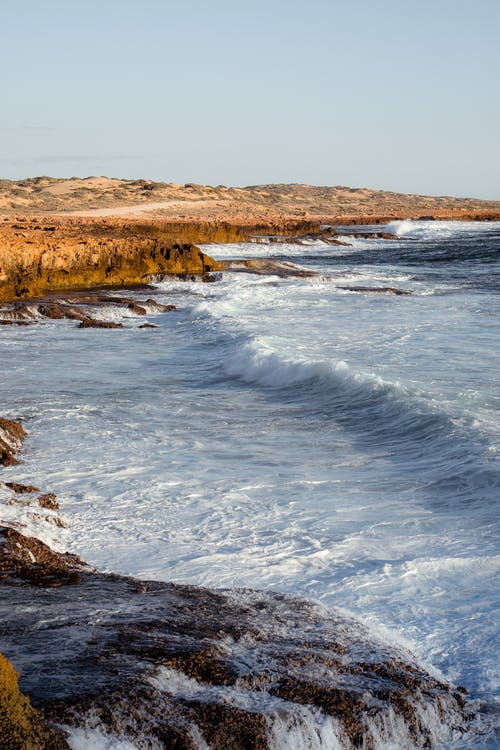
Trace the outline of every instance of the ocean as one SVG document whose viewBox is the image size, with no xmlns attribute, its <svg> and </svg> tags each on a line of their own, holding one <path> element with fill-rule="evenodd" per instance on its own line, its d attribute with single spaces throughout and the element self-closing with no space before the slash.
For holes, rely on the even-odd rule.
<svg viewBox="0 0 500 750">
<path fill-rule="evenodd" d="M 114 306 L 100 308 L 95 317 L 124 322 L 123 330 L 78 329 L 74 321 L 47 321 L 27 328 L 7 327 L 0 334 L 2 416 L 22 420 L 29 433 L 22 464 L 4 475 L 56 491 L 67 527 L 61 530 L 36 518 L 28 507 L 2 507 L 3 521 L 22 521 L 29 532 L 60 549 L 67 549 L 104 571 L 218 588 L 248 587 L 297 594 L 356 616 L 379 637 L 410 650 L 426 669 L 466 688 L 480 716 L 472 731 L 452 748 L 500 748 L 498 728 L 498 605 L 500 466 L 500 223 L 400 221 L 379 229 L 397 234 L 397 240 L 346 237 L 349 247 L 319 241 L 205 246 L 213 258 L 274 258 L 317 273 L 304 278 L 227 271 L 217 283 L 159 281 L 148 295 L 177 306 L 177 311 L 147 314 L 156 329 L 137 329 L 144 319 Z"/>
</svg>

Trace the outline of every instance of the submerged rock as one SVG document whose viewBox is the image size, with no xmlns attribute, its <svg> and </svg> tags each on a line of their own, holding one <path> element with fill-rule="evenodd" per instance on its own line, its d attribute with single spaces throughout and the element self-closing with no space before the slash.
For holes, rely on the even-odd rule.
<svg viewBox="0 0 500 750">
<path fill-rule="evenodd" d="M 28 321 L 23 320 L 7 319 L 4 319 L 0 320 L 0 325 L 6 326 L 10 325 L 25 326 L 31 325 L 32 324 Z"/>
<path fill-rule="evenodd" d="M 39 305 L 38 306 L 38 311 L 42 316 L 53 319 L 70 319 L 83 321 L 87 316 L 80 308 L 65 304 L 58 301 Z"/>
<path fill-rule="evenodd" d="M 92 318 L 86 318 L 80 322 L 79 328 L 103 328 L 112 329 L 123 328 L 123 324 L 115 322 L 107 321 L 103 321 Z"/>
<path fill-rule="evenodd" d="M 4 484 L 16 494 L 21 494 L 32 493 L 40 491 L 39 488 L 32 485 L 26 485 L 14 482 L 7 482 Z"/>
<path fill-rule="evenodd" d="M 342 290 L 349 291 L 357 292 L 374 293 L 385 293 L 397 295 L 410 295 L 413 293 L 410 291 L 401 289 L 393 287 L 374 287 L 352 286 L 338 286 L 337 288 Z"/>
<path fill-rule="evenodd" d="M 48 493 L 38 497 L 37 502 L 40 507 L 52 510 L 57 510 L 61 507 L 58 502 L 54 493 Z"/>
<path fill-rule="evenodd" d="M 3 529 L 0 544 L 0 634 L 5 652 L 21 670 L 21 687 L 50 721 L 69 728 L 90 727 L 146 748 L 211 748 L 215 750 L 274 750 L 278 747 L 333 747 L 375 749 L 385 741 L 406 748 L 424 748 L 449 738 L 468 722 L 462 694 L 423 671 L 407 653 L 378 641 L 358 622 L 296 597 L 248 590 L 216 591 L 198 587 L 140 580 L 90 571 L 75 556 L 57 554 L 37 540 L 26 538 L 11 529 Z"/>
</svg>

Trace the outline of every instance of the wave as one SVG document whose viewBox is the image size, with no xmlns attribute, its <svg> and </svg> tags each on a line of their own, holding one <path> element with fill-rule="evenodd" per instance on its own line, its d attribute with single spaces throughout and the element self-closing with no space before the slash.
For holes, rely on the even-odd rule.
<svg viewBox="0 0 500 750">
<path fill-rule="evenodd" d="M 245 383 L 273 391 L 276 397 L 303 406 L 304 415 L 329 420 L 332 426 L 340 427 L 358 449 L 370 453 L 383 451 L 391 462 L 403 465 L 408 475 L 413 474 L 427 495 L 431 495 L 444 505 L 481 504 L 487 499 L 495 504 L 500 484 L 500 471 L 492 460 L 488 436 L 467 414 L 451 414 L 428 393 L 413 390 L 396 382 L 385 381 L 376 375 L 355 370 L 343 361 L 311 361 L 284 357 L 267 344 L 255 339 L 235 342 L 237 348 L 221 363 L 225 377 L 236 378 Z"/>
<path fill-rule="evenodd" d="M 487 231 L 497 231 L 500 227 L 500 222 L 491 222 L 486 226 L 481 222 L 477 222 L 417 220 L 406 219 L 402 220 L 393 221 L 386 225 L 386 231 L 394 234 L 401 238 L 431 239 L 444 239 L 456 236 L 473 235 Z"/>
</svg>

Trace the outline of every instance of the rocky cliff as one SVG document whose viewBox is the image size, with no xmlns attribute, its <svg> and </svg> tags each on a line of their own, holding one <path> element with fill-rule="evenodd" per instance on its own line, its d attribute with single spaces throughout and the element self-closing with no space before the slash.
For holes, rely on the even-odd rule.
<svg viewBox="0 0 500 750">
<path fill-rule="evenodd" d="M 190 241 L 191 236 L 204 240 L 211 233 L 191 227 L 179 232 L 172 226 L 167 233 L 152 226 L 131 225 L 118 222 L 77 221 L 67 222 L 30 221 L 22 220 L 3 222 L 0 228 L 0 301 L 37 296 L 48 290 L 145 283 L 150 275 L 189 273 L 202 273 L 215 269 L 218 265 Z M 213 231 L 214 237 L 227 235 L 217 226 Z"/>
<path fill-rule="evenodd" d="M 51 290 L 130 285 L 147 282 L 150 276 L 165 274 L 201 274 L 221 268 L 219 264 L 199 249 L 196 244 L 207 243 L 242 242 L 259 233 L 283 235 L 319 231 L 319 225 L 313 222 L 283 220 L 259 225 L 243 226 L 226 222 L 178 222 L 159 220 L 136 222 L 113 219 L 66 218 L 38 219 L 19 217 L 14 220 L 5 219 L 0 224 L 0 302 L 37 296 Z"/>
</svg>

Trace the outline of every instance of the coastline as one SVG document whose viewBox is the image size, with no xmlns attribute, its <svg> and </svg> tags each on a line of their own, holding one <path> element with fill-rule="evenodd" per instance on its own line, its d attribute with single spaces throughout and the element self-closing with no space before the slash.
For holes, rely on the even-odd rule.
<svg viewBox="0 0 500 750">
<path fill-rule="evenodd" d="M 206 743 L 213 750 L 274 750 L 291 736 L 316 732 L 325 743 L 340 741 L 345 748 L 374 747 L 378 737 L 396 738 L 406 746 L 431 747 L 467 727 L 475 718 L 464 689 L 442 681 L 419 667 L 410 653 L 373 638 L 360 622 L 297 597 L 251 590 L 223 590 L 135 579 L 94 570 L 73 554 L 55 551 L 40 541 L 6 525 L 0 526 L 1 646 L 21 674 L 22 694 L 13 665 L 0 652 L 0 745 L 7 750 L 68 750 L 81 740 L 97 746 L 113 737 L 144 746 L 195 750 Z M 12 501 L 47 509 L 53 521 L 60 507 L 53 492 L 42 495 L 37 487 L 10 482 L 4 486 L 12 493 Z M 19 422 L 1 419 L 2 436 L 12 455 L 1 463 L 9 466 L 27 434 Z"/>
<path fill-rule="evenodd" d="M 14 301 L 16 308 L 11 321 L 19 325 L 29 324 L 29 319 L 23 316 L 29 300 L 37 308 L 36 313 L 49 318 L 73 318 L 82 327 L 121 327 L 120 323 L 109 323 L 95 318 L 89 311 L 103 304 L 129 307 L 139 317 L 147 307 L 155 309 L 155 301 L 116 296 L 104 296 L 100 299 L 99 291 L 121 290 L 129 284 L 132 291 L 148 291 L 147 280 L 157 274 L 192 278 L 196 277 L 203 281 L 215 281 L 214 272 L 240 270 L 252 273 L 308 277 L 310 272 L 296 271 L 288 264 L 260 259 L 242 261 L 239 270 L 232 260 L 214 261 L 193 243 L 256 241 L 263 239 L 257 235 L 268 234 L 273 242 L 285 240 L 301 244 L 304 239 L 329 239 L 331 244 L 350 244 L 342 241 L 348 232 L 324 234 L 315 222 L 292 222 L 287 220 L 280 224 L 252 224 L 243 229 L 240 225 L 185 222 L 176 222 L 153 219 L 143 222 L 82 218 L 67 220 L 60 217 L 29 219 L 25 217 L 5 222 L 6 234 L 16 238 L 8 247 L 21 250 L 5 254 L 2 270 L 11 273 L 4 287 L 5 301 Z M 174 702 L 175 719 L 162 736 L 165 748 L 176 742 L 183 748 L 197 747 L 188 732 L 179 732 L 178 721 L 197 726 L 212 748 L 239 747 L 238 729 L 245 725 L 251 747 L 266 747 L 268 726 L 256 710 L 248 711 L 241 705 L 233 705 L 229 712 L 224 705 L 233 686 L 227 675 L 235 665 L 228 667 L 226 647 L 213 641 L 197 641 L 199 633 L 196 628 L 188 646 L 178 644 L 178 650 L 158 652 L 158 637 L 172 639 L 172 633 L 160 637 L 156 629 L 146 647 L 155 650 L 154 660 L 147 652 L 150 669 L 174 669 L 176 681 L 181 671 L 184 681 Z M 375 681 L 389 679 L 389 684 L 380 685 L 381 717 L 387 711 L 408 725 L 408 742 L 423 742 L 423 746 L 431 746 L 439 741 L 422 721 L 422 714 L 409 712 L 408 703 L 421 700 L 414 690 L 424 695 L 423 713 L 429 710 L 428 698 L 432 694 L 438 700 L 431 709 L 443 719 L 440 731 L 449 732 L 448 722 L 466 729 L 468 723 L 473 720 L 471 704 L 464 700 L 462 692 L 445 683 L 425 683 L 431 676 L 420 674 L 418 684 L 414 680 L 414 666 L 409 655 L 392 652 L 385 657 L 377 650 L 376 659 L 368 669 L 366 657 L 359 663 L 350 665 L 348 673 L 368 680 L 362 691 L 372 690 Z M 279 692 L 269 693 L 272 698 L 305 706 L 312 705 L 342 724 L 352 746 L 370 742 L 372 705 L 361 706 L 358 692 L 345 692 L 345 673 L 336 658 L 326 665 L 333 668 L 332 679 L 325 698 L 324 686 L 314 685 L 302 675 L 295 675 L 296 683 L 289 681 L 294 667 L 284 661 L 281 673 L 275 673 Z M 88 722 L 88 716 L 97 712 L 107 732 L 121 734 L 126 715 L 131 712 L 131 697 L 135 707 L 138 695 L 141 700 L 136 729 L 144 718 L 154 726 L 160 714 L 152 697 L 150 680 L 141 677 L 131 690 L 131 684 L 117 686 L 110 708 L 95 698 L 75 694 L 66 696 L 67 700 L 55 704 L 44 697 L 39 687 L 33 688 L 33 673 L 27 678 L 23 668 L 22 680 L 38 693 L 34 703 L 46 712 L 48 719 L 58 724 L 72 724 L 77 729 L 80 722 Z M 49 559 L 52 551 L 42 549 L 42 558 L 38 559 L 40 548 L 35 540 L 20 536 L 13 539 L 14 545 L 27 551 L 22 561 L 23 574 L 9 572 L 3 577 L 5 585 L 10 586 L 15 608 L 21 606 L 33 583 L 29 579 L 46 567 L 50 571 Z M 122 603 L 132 588 L 145 586 L 148 594 L 166 595 L 172 585 L 160 586 L 141 581 L 84 570 L 85 586 L 90 594 L 100 587 L 112 597 L 116 585 L 117 603 Z M 203 588 L 181 592 L 181 587 L 176 589 L 176 595 L 187 595 L 189 608 L 200 609 L 214 617 L 223 613 L 207 610 L 204 597 L 227 595 L 232 618 L 238 612 L 234 597 L 237 592 L 216 592 Z M 271 615 L 279 600 L 251 591 L 251 596 L 260 598 L 259 617 Z M 410 294 L 392 287 L 338 286 L 340 290 L 366 292 L 390 292 L 394 294 Z M 309 603 L 299 600 L 290 600 L 289 607 L 301 621 L 307 618 Z M 192 680 L 202 684 L 203 690 L 213 691 L 209 702 L 203 703 L 198 692 L 195 696 L 186 689 L 193 689 Z M 249 686 L 262 691 L 262 676 L 258 671 L 250 676 Z M 308 642 L 304 639 L 304 663 L 318 665 L 316 653 L 311 663 Z M 16 666 L 30 663 L 23 655 L 23 644 L 18 644 L 17 651 L 19 662 L 13 661 Z M 103 652 L 87 654 L 93 664 L 103 658 Z M 8 556 L 12 562 L 12 546 L 8 547 L 9 534 L 3 534 Z M 10 668 L 0 664 L 5 669 L 9 685 L 14 685 Z M 57 604 L 60 586 L 55 583 L 53 604 Z M 216 610 L 226 607 L 222 599 L 215 599 Z M 66 572 L 70 577 L 81 575 L 70 566 Z M 35 490 L 30 489 L 26 502 L 41 501 L 31 496 Z M 113 610 L 109 610 L 108 632 L 112 628 Z M 61 586 L 75 586 L 75 581 L 61 580 Z M 361 226 L 377 225 L 372 216 L 366 224 L 355 222 Z M 283 640 L 280 646 L 289 651 L 293 645 Z M 396 688 L 393 671 L 395 663 L 399 674 Z M 213 709 L 215 693 L 221 700 L 217 709 Z M 253 603 L 249 600 L 243 605 L 246 615 Z M 224 725 L 229 733 L 223 737 L 217 734 Z M 135 646 L 126 658 L 139 656 Z M 318 644 L 321 651 L 330 649 L 329 643 Z M 37 628 L 34 622 L 27 626 L 28 633 Z M 117 653 L 124 659 L 123 641 Z M 220 633 L 225 629 L 223 618 L 218 625 Z M 66 604 L 72 601 L 72 593 L 67 591 Z M 316 625 L 321 629 L 326 621 L 316 620 Z M 167 674 L 170 696 L 172 674 Z M 373 652 L 374 644 L 367 641 L 367 649 Z M 377 233 L 371 230 L 365 236 L 377 237 Z M 31 738 L 25 748 L 35 747 Z M 262 606 L 262 598 L 267 598 L 267 608 Z M 139 328 L 156 326 L 147 324 L 133 327 Z M 296 652 L 299 647 L 295 638 L 293 646 Z M 117 630 L 116 639 L 121 640 L 121 631 Z M 266 659 L 270 655 L 268 650 L 261 658 Z M 164 311 L 175 306 L 164 305 Z M 195 712 L 192 705 L 193 699 L 197 706 Z M 135 625 L 132 619 L 129 626 L 134 629 Z M 341 674 L 341 686 L 336 682 Z M 319 663 L 326 663 L 321 655 Z M 344 221 L 344 227 L 353 226 Z M 184 702 L 188 708 L 179 708 Z M 63 681 L 71 673 L 66 672 Z"/>
<path fill-rule="evenodd" d="M 251 214 L 237 222 L 227 219 L 222 221 L 158 218 L 129 218 L 54 215 L 38 217 L 25 216 L 5 217 L 0 222 L 0 302 L 33 298 L 57 290 L 79 290 L 145 284 L 150 278 L 161 275 L 204 274 L 222 270 L 226 267 L 198 248 L 200 244 L 260 241 L 266 237 L 274 241 L 300 242 L 310 239 L 320 239 L 331 244 L 348 244 L 349 228 L 356 226 L 379 227 L 392 221 L 408 219 L 479 221 L 492 221 L 500 219 L 500 213 L 483 212 L 471 214 L 452 212 L 442 216 L 426 217 L 403 214 L 359 216 L 345 215 L 299 220 L 291 216 L 268 218 Z M 392 238 L 387 233 L 377 234 L 376 229 L 365 236 Z"/>
</svg>

